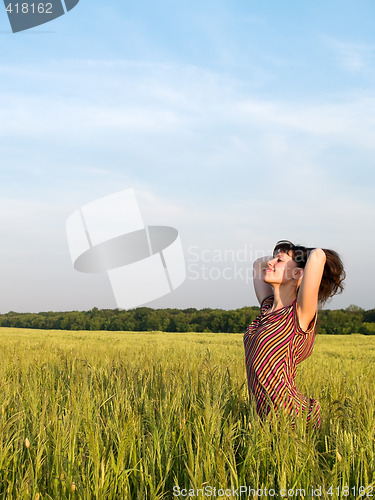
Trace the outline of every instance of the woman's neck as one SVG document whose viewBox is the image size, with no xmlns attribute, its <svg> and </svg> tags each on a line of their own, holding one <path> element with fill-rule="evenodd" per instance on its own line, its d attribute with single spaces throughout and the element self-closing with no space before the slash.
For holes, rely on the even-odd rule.
<svg viewBox="0 0 375 500">
<path fill-rule="evenodd" d="M 295 288 L 286 288 L 282 286 L 278 285 L 273 285 L 274 295 L 274 300 L 271 310 L 274 311 L 290 305 L 296 298 L 296 292 Z"/>
</svg>

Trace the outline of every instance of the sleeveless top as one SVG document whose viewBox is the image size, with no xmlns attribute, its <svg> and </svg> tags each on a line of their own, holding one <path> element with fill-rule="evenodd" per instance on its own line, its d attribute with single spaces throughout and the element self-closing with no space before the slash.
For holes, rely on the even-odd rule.
<svg viewBox="0 0 375 500">
<path fill-rule="evenodd" d="M 312 353 L 317 319 L 316 313 L 307 330 L 303 331 L 299 324 L 296 311 L 297 299 L 290 305 L 275 311 L 268 315 L 264 314 L 272 307 L 274 298 L 272 295 L 263 300 L 259 316 L 249 325 L 244 335 L 245 358 L 250 400 L 255 401 L 258 415 L 263 419 L 269 414 L 272 405 L 276 411 L 283 408 L 291 415 L 293 428 L 295 417 L 307 411 L 306 421 L 318 429 L 320 425 L 320 406 L 314 399 L 305 397 L 296 387 L 295 378 L 297 365 L 307 358 Z"/>
</svg>

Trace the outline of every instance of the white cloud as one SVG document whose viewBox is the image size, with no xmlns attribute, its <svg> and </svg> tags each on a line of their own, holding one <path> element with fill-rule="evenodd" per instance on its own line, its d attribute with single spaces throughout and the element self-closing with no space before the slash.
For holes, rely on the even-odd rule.
<svg viewBox="0 0 375 500">
<path fill-rule="evenodd" d="M 322 37 L 325 43 L 334 53 L 337 58 L 339 65 L 345 70 L 351 73 L 358 73 L 369 70 L 373 71 L 374 58 L 375 54 L 375 45 L 366 43 L 359 43 L 347 41 L 343 41 L 328 37 Z"/>
<path fill-rule="evenodd" d="M 220 128 L 219 134 L 237 138 L 237 145 L 245 144 L 250 131 L 256 136 L 260 133 L 272 138 L 273 148 L 285 148 L 286 134 L 291 135 L 299 133 L 310 135 L 312 140 L 319 138 L 338 143 L 343 143 L 373 150 L 375 99 L 374 95 L 355 94 L 336 96 L 334 102 L 300 102 L 260 98 L 245 92 L 237 80 L 190 66 L 138 65 L 134 63 L 110 64 L 82 63 L 86 70 L 77 75 L 67 61 L 62 81 L 52 73 L 45 75 L 46 86 L 55 90 L 41 95 L 36 90 L 26 94 L 3 92 L 3 101 L 0 105 L 0 137 L 26 137 L 55 142 L 84 143 L 91 142 L 104 137 L 117 137 L 114 146 L 123 146 L 119 135 L 138 137 L 149 135 L 171 134 L 186 138 L 188 134 L 205 134 L 208 144 Z M 69 94 L 69 89 L 74 85 L 77 93 L 73 99 Z M 87 90 L 88 81 L 96 83 Z M 68 74 L 72 75 L 69 82 Z"/>
</svg>

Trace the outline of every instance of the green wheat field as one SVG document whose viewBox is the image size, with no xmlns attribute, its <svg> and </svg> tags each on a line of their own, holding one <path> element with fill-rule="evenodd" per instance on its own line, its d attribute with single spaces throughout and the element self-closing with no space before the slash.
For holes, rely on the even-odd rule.
<svg viewBox="0 0 375 500">
<path fill-rule="evenodd" d="M 248 401 L 242 335 L 199 333 L 50 331 L 0 328 L 0 499 L 140 499 L 207 498 L 375 498 L 375 336 L 317 336 L 313 355 L 300 366 L 297 378 L 301 391 L 319 400 L 322 408 L 322 425 L 319 432 L 307 430 L 301 420 L 293 432 L 284 418 L 261 425 Z"/>
</svg>

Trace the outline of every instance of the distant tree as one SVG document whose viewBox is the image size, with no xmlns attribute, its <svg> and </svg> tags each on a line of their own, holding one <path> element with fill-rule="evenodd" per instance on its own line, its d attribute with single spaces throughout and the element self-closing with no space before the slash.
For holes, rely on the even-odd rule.
<svg viewBox="0 0 375 500">
<path fill-rule="evenodd" d="M 375 323 L 375 309 L 370 309 L 372 310 L 365 311 L 363 314 L 363 316 L 364 322 L 371 323 Z"/>
<path fill-rule="evenodd" d="M 154 309 L 146 307 L 142 307 L 129 310 L 109 309 L 100 310 L 95 307 L 88 311 L 82 311 L 27 313 L 18 313 L 13 311 L 0 315 L 0 326 L 7 327 L 79 330 L 89 330 L 150 331 L 154 330 L 183 332 L 188 331 L 211 332 L 243 332 L 259 313 L 259 307 L 245 307 L 234 310 L 227 310 L 206 308 L 199 310 L 195 308 L 177 309 L 170 308 L 162 309 Z M 367 311 L 355 305 L 350 305 L 344 310 L 323 310 L 319 312 L 318 320 L 319 332 L 323 334 L 341 334 L 362 333 L 368 335 L 375 335 L 375 309 Z"/>
</svg>

